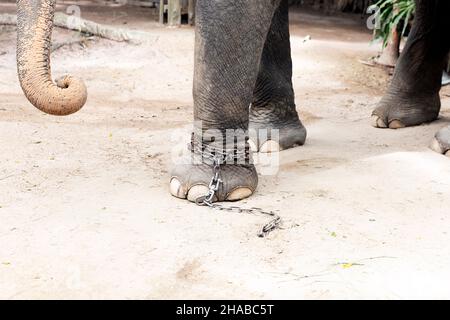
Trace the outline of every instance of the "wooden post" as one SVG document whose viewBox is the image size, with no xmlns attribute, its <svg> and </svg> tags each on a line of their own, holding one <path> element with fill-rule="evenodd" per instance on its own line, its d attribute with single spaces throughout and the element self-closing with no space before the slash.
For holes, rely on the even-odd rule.
<svg viewBox="0 0 450 320">
<path fill-rule="evenodd" d="M 190 25 L 194 25 L 195 23 L 195 14 L 196 0 L 189 0 L 188 7 L 188 22 Z"/>
<path fill-rule="evenodd" d="M 159 22 L 160 24 L 164 24 L 164 18 L 165 4 L 165 0 L 160 0 L 159 15 Z"/>
<path fill-rule="evenodd" d="M 168 25 L 171 26 L 180 26 L 181 24 L 181 0 L 168 0 L 169 5 L 168 6 Z"/>
</svg>

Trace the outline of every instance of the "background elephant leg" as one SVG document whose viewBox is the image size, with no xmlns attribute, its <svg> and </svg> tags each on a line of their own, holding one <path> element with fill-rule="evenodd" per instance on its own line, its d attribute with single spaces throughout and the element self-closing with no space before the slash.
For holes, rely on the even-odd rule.
<svg viewBox="0 0 450 320">
<path fill-rule="evenodd" d="M 374 127 L 387 128 L 395 128 L 418 125 L 436 120 L 439 114 L 441 104 L 440 103 L 439 91 L 441 87 L 442 72 L 447 62 L 447 56 L 450 46 L 450 20 L 447 15 L 450 10 L 450 1 L 444 0 L 416 0 L 417 12 L 414 25 L 405 47 L 397 65 L 395 74 L 387 93 L 374 111 L 372 119 Z"/>
<path fill-rule="evenodd" d="M 450 126 L 447 127 L 442 129 L 438 132 L 433 140 L 431 145 L 431 149 L 439 153 L 444 154 L 450 157 Z"/>
<path fill-rule="evenodd" d="M 194 98 L 195 140 L 203 139 L 203 144 L 222 149 L 226 130 L 240 130 L 243 136 L 247 134 L 249 119 L 249 107 L 252 99 L 262 53 L 267 34 L 275 9 L 279 6 L 279 1 L 269 0 L 199 0 L 197 10 L 195 59 Z M 173 195 L 180 198 L 187 198 L 192 201 L 206 194 L 212 175 L 211 162 L 205 161 L 200 164 L 179 165 L 173 170 L 170 189 Z M 225 164 L 220 171 L 223 182 L 215 200 L 217 201 L 242 199 L 252 194 L 257 187 L 257 176 L 255 168 L 252 164 Z M 210 136 L 213 131 L 216 136 Z"/>
<path fill-rule="evenodd" d="M 253 101 L 250 111 L 250 129 L 257 134 L 252 137 L 258 150 L 262 152 L 276 151 L 290 148 L 304 144 L 306 137 L 306 130 L 300 121 L 296 110 L 294 92 L 292 82 L 292 65 L 289 26 L 288 0 L 283 0 L 274 15 L 270 29 L 268 33 L 261 59 L 257 81 L 254 91 Z M 271 141 L 270 129 L 279 129 L 279 141 Z"/>
</svg>

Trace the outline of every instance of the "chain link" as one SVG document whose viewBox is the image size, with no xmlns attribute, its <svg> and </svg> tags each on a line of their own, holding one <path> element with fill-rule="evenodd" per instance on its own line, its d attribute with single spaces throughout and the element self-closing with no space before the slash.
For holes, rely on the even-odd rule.
<svg viewBox="0 0 450 320">
<path fill-rule="evenodd" d="M 213 203 L 214 197 L 220 186 L 223 182 L 220 178 L 221 163 L 222 157 L 215 157 L 213 156 L 211 160 L 213 161 L 213 176 L 209 185 L 209 189 L 208 193 L 204 196 L 200 197 L 196 200 L 196 204 L 200 206 L 207 206 L 211 208 L 216 210 L 237 213 L 243 213 L 255 215 L 264 215 L 272 217 L 272 220 L 261 228 L 261 229 L 258 233 L 258 237 L 264 238 L 271 232 L 279 228 L 282 222 L 282 218 L 275 213 L 271 211 L 264 211 L 263 209 L 254 207 L 252 208 L 243 208 L 236 206 L 225 206 L 218 204 Z"/>
</svg>

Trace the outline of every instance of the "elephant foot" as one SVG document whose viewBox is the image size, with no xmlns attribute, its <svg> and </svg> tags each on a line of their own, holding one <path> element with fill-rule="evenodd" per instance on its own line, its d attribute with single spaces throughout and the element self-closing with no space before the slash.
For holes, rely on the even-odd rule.
<svg viewBox="0 0 450 320">
<path fill-rule="evenodd" d="M 300 120 L 296 111 L 290 113 L 281 118 L 277 116 L 276 112 L 269 114 L 260 110 L 251 110 L 249 128 L 251 133 L 252 143 L 252 149 L 259 152 L 264 153 L 278 152 L 284 150 L 304 145 L 307 135 L 307 131 Z M 277 133 L 273 131 L 277 129 Z"/>
<path fill-rule="evenodd" d="M 188 164 L 177 166 L 172 172 L 170 184 L 170 191 L 173 196 L 195 202 L 200 198 L 205 196 L 209 190 L 209 185 L 213 176 L 213 169 L 212 165 L 204 164 Z M 222 165 L 220 171 L 220 177 L 221 183 L 218 190 L 213 198 L 213 202 L 232 201 L 238 201 L 249 197 L 255 192 L 258 182 L 258 177 L 254 165 L 233 165 Z"/>
<path fill-rule="evenodd" d="M 398 129 L 407 127 L 420 125 L 426 123 L 432 122 L 438 118 L 441 105 L 439 95 L 435 95 L 424 98 L 417 98 L 413 96 L 402 97 L 401 95 L 397 96 L 390 94 L 384 97 L 372 114 L 372 126 L 379 128 L 383 128 Z"/>
<path fill-rule="evenodd" d="M 441 154 L 443 154 L 449 157 L 450 157 L 450 126 L 440 130 L 436 135 L 431 144 L 430 148 L 435 151 Z"/>
</svg>

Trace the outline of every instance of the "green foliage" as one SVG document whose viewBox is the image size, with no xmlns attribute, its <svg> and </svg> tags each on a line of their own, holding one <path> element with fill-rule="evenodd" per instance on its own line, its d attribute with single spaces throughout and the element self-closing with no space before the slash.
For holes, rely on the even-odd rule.
<svg viewBox="0 0 450 320">
<path fill-rule="evenodd" d="M 404 36 L 407 30 L 408 26 L 410 22 L 413 17 L 415 10 L 415 0 L 380 0 L 374 5 L 380 8 L 380 29 L 375 29 L 374 39 L 379 39 L 383 40 L 384 47 L 386 47 L 389 41 L 393 31 L 395 27 L 400 31 L 402 36 Z"/>
</svg>

